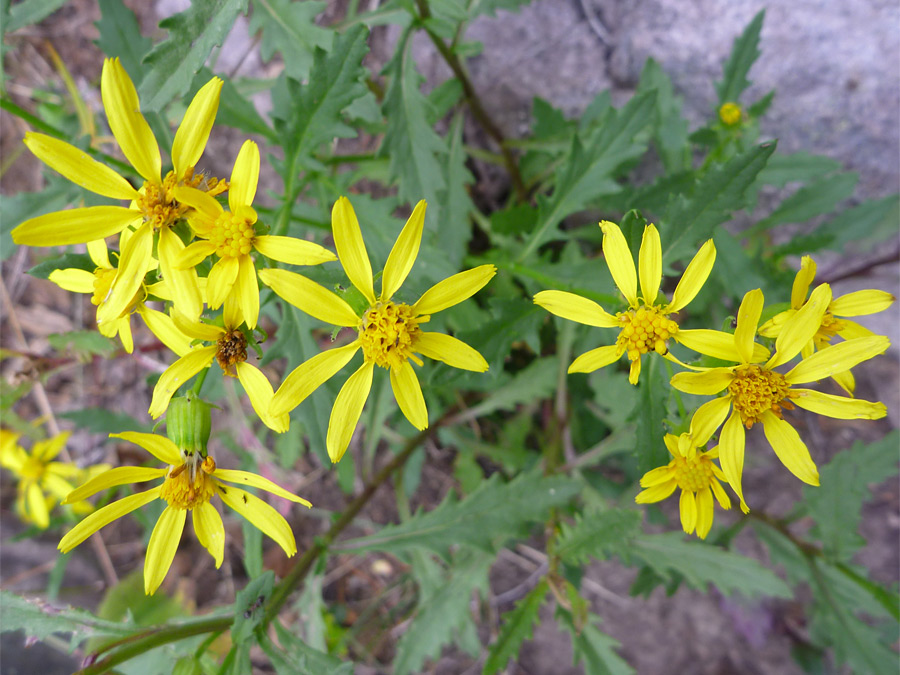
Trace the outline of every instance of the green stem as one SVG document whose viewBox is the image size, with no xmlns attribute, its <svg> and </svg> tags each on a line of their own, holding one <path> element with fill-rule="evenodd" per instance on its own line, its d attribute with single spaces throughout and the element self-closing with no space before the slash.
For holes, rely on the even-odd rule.
<svg viewBox="0 0 900 675">
<path fill-rule="evenodd" d="M 199 396 L 201 390 L 210 369 L 209 367 L 205 368 L 198 374 L 193 386 L 189 393 L 195 396 Z"/>
</svg>

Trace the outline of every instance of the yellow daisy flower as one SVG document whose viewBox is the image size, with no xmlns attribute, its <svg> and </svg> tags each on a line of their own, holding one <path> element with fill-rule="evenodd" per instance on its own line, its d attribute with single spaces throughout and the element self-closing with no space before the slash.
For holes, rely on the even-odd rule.
<svg viewBox="0 0 900 675">
<path fill-rule="evenodd" d="M 259 293 L 254 262 L 250 254 L 253 249 L 272 260 L 299 265 L 315 265 L 337 259 L 334 254 L 315 243 L 290 237 L 257 235 L 254 226 L 257 221 L 257 213 L 252 207 L 257 188 L 260 162 L 258 145 L 249 139 L 243 145 L 235 162 L 229 188 L 229 210 L 224 210 L 217 201 L 204 192 L 190 187 L 177 187 L 174 193 L 179 202 L 194 207 L 194 211 L 188 214 L 188 220 L 196 235 L 203 240 L 193 243 L 181 252 L 177 265 L 182 269 L 192 268 L 214 253 L 219 257 L 209 273 L 207 292 L 208 306 L 215 310 L 235 291 L 244 319 L 250 329 L 256 328 L 259 311 Z"/>
<path fill-rule="evenodd" d="M 289 429 L 289 414 L 271 415 L 269 409 L 273 395 L 273 389 L 266 377 L 259 369 L 247 362 L 247 339 L 240 329 L 242 322 L 239 310 L 235 302 L 230 299 L 225 302 L 224 328 L 195 321 L 188 321 L 176 313 L 174 320 L 176 327 L 191 339 L 212 343 L 207 346 L 193 348 L 169 366 L 161 375 L 154 389 L 149 413 L 155 420 L 165 412 L 174 393 L 193 376 L 216 361 L 226 376 L 237 377 L 247 393 L 254 410 L 266 426 L 281 434 Z"/>
<path fill-rule="evenodd" d="M 733 127 L 739 125 L 743 117 L 743 112 L 741 107 L 739 104 L 732 102 L 725 102 L 719 109 L 718 113 L 720 121 L 727 127 Z"/>
<path fill-rule="evenodd" d="M 794 429 L 782 416 L 782 411 L 797 406 L 815 413 L 842 419 L 876 419 L 886 416 L 885 404 L 831 395 L 795 386 L 818 381 L 882 353 L 890 344 L 886 337 L 876 336 L 859 338 L 833 345 L 804 359 L 784 375 L 773 369 L 794 359 L 819 329 L 824 314 L 831 300 L 830 286 L 822 284 L 812 292 L 809 301 L 786 322 L 775 344 L 775 351 L 762 366 L 753 362 L 754 340 L 765 297 L 759 289 L 748 292 L 744 297 L 738 313 L 736 330 L 732 338 L 740 356 L 736 365 L 678 373 L 671 380 L 672 386 L 683 392 L 699 395 L 714 395 L 725 390 L 725 395 L 703 404 L 695 413 L 691 423 L 692 435 L 701 436 L 699 429 L 716 429 L 725 421 L 720 437 L 720 462 L 726 478 L 741 499 L 742 509 L 747 509 L 740 487 L 745 445 L 745 429 L 762 422 L 765 435 L 780 461 L 804 483 L 819 485 L 818 472 L 807 447 Z"/>
<path fill-rule="evenodd" d="M 124 155 L 146 182 L 137 190 L 125 178 L 79 149 L 56 138 L 33 132 L 26 134 L 24 143 L 43 162 L 73 182 L 102 196 L 132 201 L 130 206 L 97 206 L 54 212 L 25 221 L 12 231 L 13 240 L 19 244 L 34 246 L 56 246 L 84 243 L 111 236 L 133 226 L 137 229 L 122 252 L 118 274 L 111 285 L 107 300 L 98 311 L 98 322 L 114 321 L 120 317 L 133 299 L 152 263 L 154 233 L 158 233 L 156 248 L 162 275 L 172 287 L 176 306 L 186 316 L 199 317 L 202 305 L 195 271 L 175 268 L 174 261 L 185 245 L 170 226 L 185 215 L 189 207 L 174 200 L 173 191 L 177 185 L 203 186 L 214 194 L 223 191 L 227 185 L 195 173 L 195 167 L 203 152 L 217 112 L 222 81 L 215 77 L 201 88 L 190 104 L 175 136 L 171 153 L 174 169 L 162 178 L 160 152 L 150 127 L 141 113 L 136 89 L 117 57 L 105 60 L 101 78 L 101 94 L 110 128 Z"/>
<path fill-rule="evenodd" d="M 186 354 L 190 347 L 190 339 L 179 331 L 169 315 L 151 308 L 144 304 L 148 294 L 148 287 L 142 283 L 120 317 L 98 324 L 98 331 L 109 338 L 118 335 L 127 353 L 133 353 L 133 339 L 130 320 L 130 315 L 136 312 L 144 321 L 157 338 L 170 349 L 180 356 Z M 100 307 L 105 301 L 118 270 L 111 264 L 105 240 L 102 239 L 87 243 L 88 252 L 96 267 L 94 272 L 73 268 L 53 270 L 48 279 L 65 290 L 72 292 L 91 294 L 91 303 Z M 126 239 L 124 231 L 121 238 Z"/>
<path fill-rule="evenodd" d="M 805 357 L 830 345 L 835 336 L 839 336 L 846 340 L 875 335 L 872 331 L 847 318 L 877 313 L 885 310 L 896 300 L 892 294 L 881 290 L 869 289 L 852 292 L 832 299 L 823 315 L 821 325 L 811 341 L 802 347 L 801 354 Z M 816 264 L 810 256 L 803 256 L 801 266 L 794 279 L 791 296 L 791 308 L 776 315 L 760 327 L 758 335 L 776 339 L 783 329 L 786 321 L 802 307 L 807 298 L 810 286 L 816 276 Z M 855 380 L 851 371 L 837 372 L 831 377 L 846 391 L 852 395 L 855 389 Z"/>
<path fill-rule="evenodd" d="M 556 316 L 592 326 L 620 329 L 616 344 L 593 349 L 578 357 L 568 369 L 568 373 L 588 373 L 611 364 L 626 354 L 631 362 L 629 380 L 633 384 L 638 384 L 642 355 L 655 352 L 670 359 L 668 344 L 669 338 L 694 350 L 728 360 L 737 357 L 733 344 L 718 331 L 704 330 L 683 330 L 670 316 L 687 306 L 700 290 L 711 272 L 716 256 L 715 244 L 710 239 L 703 245 L 685 270 L 675 289 L 671 303 L 656 304 L 662 279 L 662 250 L 658 231 L 653 224 L 645 226 L 639 254 L 639 273 L 641 296 L 637 292 L 638 276 L 628 244 L 618 225 L 605 220 L 599 224 L 603 232 L 603 252 L 614 281 L 629 304 L 628 310 L 612 315 L 595 302 L 569 292 L 553 290 L 538 292 L 533 301 Z"/>
<path fill-rule="evenodd" d="M 664 439 L 666 446 L 673 458 L 668 465 L 651 470 L 641 478 L 640 484 L 643 489 L 635 498 L 636 503 L 643 504 L 659 502 L 669 497 L 678 487 L 681 491 L 679 507 L 682 526 L 686 534 L 696 533 L 701 539 L 705 539 L 711 528 L 714 516 L 713 494 L 723 509 L 730 509 L 731 503 L 720 482 L 727 479 L 713 461 L 718 455 L 718 446 L 706 452 L 699 452 L 698 447 L 704 447 L 708 439 L 698 439 L 689 434 L 685 433 L 678 436 L 667 434 Z"/>
<path fill-rule="evenodd" d="M 76 483 L 86 478 L 89 473 L 70 462 L 53 461 L 62 450 L 70 436 L 70 432 L 63 432 L 47 440 L 35 441 L 30 452 L 16 443 L 20 435 L 5 429 L 0 429 L 0 465 L 12 472 L 18 478 L 16 508 L 23 522 L 34 524 L 42 530 L 50 526 L 49 514 L 55 505 L 63 500 L 73 489 L 72 480 Z M 73 505 L 75 511 L 90 512 L 91 505 L 81 502 Z"/>
<path fill-rule="evenodd" d="M 64 554 L 70 551 L 104 526 L 156 499 L 163 499 L 168 505 L 160 516 L 151 534 L 144 566 L 145 594 L 154 594 L 168 572 L 182 536 L 187 512 L 191 512 L 194 529 L 198 540 L 212 555 L 218 569 L 224 559 L 224 527 L 221 517 L 210 501 L 214 495 L 270 537 L 291 557 L 297 552 L 295 539 L 288 523 L 273 507 L 254 495 L 227 483 L 259 488 L 294 502 L 310 507 L 310 502 L 294 495 L 269 480 L 251 472 L 218 468 L 211 456 L 181 451 L 169 438 L 147 433 L 125 432 L 110 435 L 139 445 L 168 466 L 160 469 L 132 466 L 115 467 L 104 472 L 70 493 L 66 499 L 66 503 L 87 498 L 98 492 L 112 487 L 164 478 L 163 484 L 149 490 L 131 495 L 100 508 L 71 529 L 60 541 L 58 547 Z"/>
<path fill-rule="evenodd" d="M 400 409 L 413 426 L 420 430 L 428 427 L 428 414 L 419 382 L 410 362 L 423 365 L 418 353 L 460 369 L 485 372 L 489 367 L 481 354 L 460 340 L 445 334 L 423 331 L 420 326 L 430 320 L 430 315 L 466 300 L 486 285 L 496 272 L 495 265 L 484 265 L 452 276 L 431 287 L 412 305 L 391 300 L 409 274 L 418 254 L 422 235 L 426 205 L 424 199 L 418 203 L 395 242 L 384 269 L 380 296 L 374 296 L 372 269 L 355 212 L 348 199 L 343 196 L 335 203 L 332 214 L 333 234 L 338 256 L 350 281 L 364 296 L 369 306 L 360 317 L 344 299 L 301 275 L 278 269 L 260 270 L 260 279 L 283 299 L 314 317 L 334 325 L 356 329 L 359 336 L 350 344 L 318 354 L 299 366 L 285 380 L 273 397 L 270 414 L 279 416 L 289 412 L 324 382 L 338 372 L 361 348 L 364 359 L 362 366 L 348 379 L 337 396 L 331 415 L 326 440 L 329 457 L 337 463 L 346 451 L 370 390 L 375 366 L 389 369 L 392 389 Z"/>
</svg>

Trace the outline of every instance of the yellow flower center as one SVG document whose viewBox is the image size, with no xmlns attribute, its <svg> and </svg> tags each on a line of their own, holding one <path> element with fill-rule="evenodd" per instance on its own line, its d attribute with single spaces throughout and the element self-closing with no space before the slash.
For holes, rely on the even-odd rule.
<svg viewBox="0 0 900 675">
<path fill-rule="evenodd" d="M 171 468 L 162 487 L 160 495 L 171 506 L 181 509 L 192 509 L 201 504 L 208 502 L 215 491 L 216 483 L 210 476 L 215 470 L 215 462 L 209 455 L 200 462 L 198 456 L 193 455 L 185 458 L 185 463 Z"/>
<path fill-rule="evenodd" d="M 22 479 L 38 480 L 43 477 L 46 466 L 42 461 L 33 457 L 29 456 L 23 463 L 19 472 Z"/>
<path fill-rule="evenodd" d="M 218 363 L 226 375 L 236 377 L 235 364 L 246 361 L 247 357 L 247 341 L 245 335 L 239 330 L 233 329 L 224 333 L 217 341 L 217 351 L 215 357 Z"/>
<path fill-rule="evenodd" d="M 679 488 L 683 491 L 697 492 L 710 486 L 715 477 L 712 463 L 708 456 L 698 453 L 693 457 L 676 457 L 673 461 L 674 477 Z"/>
<path fill-rule="evenodd" d="M 667 340 L 678 332 L 679 328 L 675 321 L 668 319 L 662 308 L 654 306 L 644 306 L 635 310 L 630 309 L 615 316 L 622 326 L 617 342 L 620 349 L 628 354 L 628 358 L 633 361 L 639 359 L 641 355 L 654 351 L 662 355 L 667 353 Z"/>
<path fill-rule="evenodd" d="M 788 400 L 790 387 L 783 374 L 754 365 L 744 365 L 735 368 L 733 380 L 728 388 L 735 410 L 739 413 L 746 428 L 751 428 L 754 423 L 759 422 L 762 414 L 767 411 L 773 411 L 778 417 L 782 417 L 782 409 L 793 409 L 794 405 Z"/>
<path fill-rule="evenodd" d="M 225 210 L 218 218 L 208 241 L 216 245 L 216 252 L 219 257 L 237 257 L 249 254 L 253 246 L 255 235 L 253 224 L 256 220 L 256 214 L 252 209 L 242 208 L 235 214 Z"/>
<path fill-rule="evenodd" d="M 212 195 L 220 194 L 227 188 L 227 184 L 213 177 L 208 178 L 202 174 L 194 175 L 192 167 L 185 172 L 183 179 L 179 180 L 174 171 L 170 171 L 165 177 L 161 184 L 153 181 L 145 181 L 136 201 L 138 208 L 142 211 L 145 221 L 150 223 L 155 230 L 171 225 L 179 219 L 183 217 L 190 207 L 179 203 L 173 198 L 173 189 L 179 185 L 201 189 Z"/>
<path fill-rule="evenodd" d="M 817 332 L 813 338 L 817 348 L 822 349 L 828 346 L 833 338 L 846 327 L 845 322 L 827 311 L 823 317 L 822 322 Z"/>
<path fill-rule="evenodd" d="M 415 317 L 411 306 L 402 303 L 398 304 L 389 301 L 380 303 L 366 311 L 361 320 L 359 328 L 359 334 L 365 359 L 386 368 L 399 366 L 409 358 L 419 362 L 412 352 L 420 331 L 418 324 L 422 317 Z"/>
<path fill-rule="evenodd" d="M 726 102 L 719 108 L 719 117 L 723 124 L 727 126 L 734 126 L 740 123 L 742 116 L 742 109 L 738 104 L 731 102 Z"/>
</svg>

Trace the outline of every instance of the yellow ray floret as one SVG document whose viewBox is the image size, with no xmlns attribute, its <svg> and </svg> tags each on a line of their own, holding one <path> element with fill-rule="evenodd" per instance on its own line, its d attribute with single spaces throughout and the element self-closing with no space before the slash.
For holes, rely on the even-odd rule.
<svg viewBox="0 0 900 675">
<path fill-rule="evenodd" d="M 126 432 L 110 436 L 136 443 L 169 466 L 160 469 L 126 466 L 114 468 L 98 475 L 70 493 L 64 503 L 82 500 L 111 487 L 165 478 L 163 483 L 149 490 L 126 497 L 97 510 L 70 530 L 60 541 L 58 547 L 63 553 L 70 551 L 102 527 L 156 499 L 168 502 L 154 528 L 148 545 L 144 568 L 145 593 L 152 594 L 157 590 L 168 572 L 180 541 L 188 512 L 192 515 L 193 524 L 198 540 L 212 555 L 218 568 L 224 560 L 224 526 L 220 515 L 210 501 L 216 496 L 269 536 L 291 557 L 297 552 L 296 543 L 289 524 L 277 511 L 262 500 L 234 485 L 258 488 L 310 508 L 310 502 L 293 494 L 262 476 L 244 471 L 218 469 L 211 456 L 182 452 L 169 438 L 144 433 Z"/>
<path fill-rule="evenodd" d="M 412 268 L 418 254 L 423 230 L 426 205 L 423 200 L 417 204 L 394 245 L 383 271 L 381 292 L 376 298 L 371 266 L 357 218 L 350 201 L 342 196 L 334 205 L 332 219 L 335 247 L 346 274 L 369 304 L 360 317 L 342 297 L 297 274 L 279 269 L 260 270 L 259 277 L 282 298 L 312 316 L 332 324 L 357 329 L 357 338 L 349 344 L 314 356 L 291 372 L 273 396 L 270 414 L 276 416 L 286 414 L 348 363 L 357 351 L 363 350 L 363 365 L 348 379 L 337 396 L 329 423 L 326 446 L 333 462 L 339 461 L 347 449 L 371 387 L 375 365 L 389 370 L 393 395 L 405 417 L 419 430 L 428 426 L 427 408 L 412 362 L 422 366 L 420 354 L 461 369 L 484 373 L 489 366 L 480 353 L 456 338 L 422 329 L 431 315 L 467 299 L 484 287 L 496 273 L 494 265 L 484 265 L 452 276 L 436 284 L 411 305 L 393 300 Z"/>
</svg>

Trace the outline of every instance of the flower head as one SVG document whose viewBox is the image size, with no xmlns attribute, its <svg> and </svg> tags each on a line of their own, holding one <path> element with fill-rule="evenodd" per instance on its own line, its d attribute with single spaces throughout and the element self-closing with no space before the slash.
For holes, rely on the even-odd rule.
<svg viewBox="0 0 900 675">
<path fill-rule="evenodd" d="M 720 106 L 718 113 L 720 121 L 727 127 L 733 127 L 739 125 L 743 117 L 743 112 L 741 107 L 739 104 L 732 102 L 726 102 Z"/>
<path fill-rule="evenodd" d="M 740 357 L 735 365 L 677 373 L 670 382 L 678 390 L 697 395 L 725 395 L 706 402 L 696 412 L 691 423 L 691 434 L 701 436 L 698 429 L 711 429 L 710 434 L 724 422 L 719 440 L 720 460 L 724 474 L 746 508 L 741 489 L 741 478 L 745 446 L 745 430 L 761 422 L 766 437 L 781 462 L 799 479 L 811 485 L 819 485 L 818 472 L 807 447 L 797 432 L 782 415 L 796 406 L 819 414 L 842 419 L 876 419 L 886 416 L 885 404 L 836 396 L 796 386 L 817 381 L 884 352 L 890 344 L 886 337 L 876 336 L 859 338 L 828 347 L 804 359 L 785 374 L 774 370 L 795 358 L 816 333 L 831 299 L 830 286 L 823 284 L 814 290 L 808 302 L 788 320 L 776 341 L 774 352 L 762 365 L 754 358 L 757 346 L 754 341 L 764 299 L 759 289 L 746 293 L 739 309 L 735 334 L 731 338 Z"/>
<path fill-rule="evenodd" d="M 286 236 L 257 235 L 256 231 L 257 213 L 251 206 L 257 190 L 260 160 L 257 144 L 248 140 L 243 145 L 235 162 L 229 188 L 229 210 L 225 210 L 207 193 L 192 187 L 179 187 L 173 192 L 179 201 L 194 208 L 187 218 L 194 232 L 201 240 L 190 245 L 180 253 L 177 266 L 182 269 L 192 268 L 208 257 L 214 255 L 218 257 L 210 272 L 207 293 L 208 306 L 212 309 L 220 307 L 228 296 L 235 294 L 247 325 L 252 329 L 256 327 L 259 311 L 259 291 L 256 279 L 256 269 L 251 254 L 253 250 L 271 259 L 297 265 L 315 265 L 336 259 L 333 253 L 315 243 Z"/>
<path fill-rule="evenodd" d="M 357 337 L 350 344 L 318 354 L 299 366 L 287 377 L 273 397 L 270 413 L 276 416 L 289 412 L 324 382 L 338 372 L 361 349 L 364 363 L 346 382 L 338 395 L 331 414 L 327 436 L 327 447 L 331 461 L 338 462 L 347 449 L 371 387 L 375 365 L 388 369 L 393 393 L 403 414 L 418 430 L 428 427 L 428 414 L 419 382 L 411 363 L 422 365 L 420 354 L 460 369 L 482 372 L 488 370 L 488 364 L 476 350 L 454 337 L 421 329 L 433 314 L 468 299 L 487 284 L 497 271 L 493 265 L 484 265 L 452 276 L 436 284 L 411 305 L 393 299 L 411 270 L 418 254 L 423 230 L 426 205 L 424 200 L 419 202 L 395 242 L 384 269 L 380 294 L 375 296 L 372 269 L 356 215 L 348 199 L 341 197 L 334 205 L 332 216 L 333 233 L 339 260 L 353 285 L 364 297 L 368 305 L 361 316 L 341 297 L 300 275 L 280 269 L 260 270 L 260 278 L 282 298 L 309 314 L 331 324 L 356 329 Z"/>
<path fill-rule="evenodd" d="M 671 302 L 657 304 L 662 277 L 662 252 L 658 231 L 652 224 L 645 227 L 639 254 L 639 275 L 626 239 L 616 224 L 604 220 L 600 225 L 603 232 L 603 252 L 614 281 L 628 303 L 627 310 L 613 315 L 591 300 L 566 291 L 541 291 L 534 296 L 534 302 L 557 316 L 592 326 L 620 329 L 615 345 L 599 347 L 579 356 L 568 369 L 569 373 L 590 372 L 613 363 L 625 354 L 631 362 L 629 381 L 637 385 L 643 355 L 653 352 L 668 357 L 668 344 L 670 339 L 696 350 L 702 345 L 713 349 L 724 358 L 734 355 L 732 346 L 707 330 L 683 330 L 671 316 L 689 304 L 701 289 L 712 269 L 717 254 L 712 240 L 708 240 L 700 249 L 686 269 L 676 287 Z M 640 284 L 640 296 L 638 292 L 638 277 Z"/>
<path fill-rule="evenodd" d="M 703 447 L 708 439 L 696 439 L 690 434 L 685 433 L 678 436 L 667 434 L 664 439 L 666 446 L 673 458 L 668 465 L 649 471 L 641 478 L 640 485 L 645 489 L 636 496 L 635 501 L 640 504 L 653 503 L 666 499 L 677 489 L 681 489 L 680 504 L 680 513 L 683 529 L 688 535 L 695 531 L 701 539 L 705 539 L 712 526 L 714 514 L 713 495 L 723 509 L 730 509 L 731 503 L 720 482 L 727 479 L 713 460 L 718 456 L 718 446 L 707 452 L 700 452 L 698 446 Z"/>
<path fill-rule="evenodd" d="M 846 340 L 862 337 L 872 337 L 873 332 L 848 318 L 881 312 L 888 308 L 895 300 L 894 295 L 882 290 L 868 289 L 848 293 L 831 300 L 823 314 L 819 328 L 811 340 L 802 348 L 801 354 L 805 357 L 830 345 L 833 339 L 838 336 Z M 779 313 L 759 328 L 759 336 L 777 338 L 787 322 L 806 302 L 810 287 L 816 276 L 816 264 L 810 256 L 804 256 L 793 283 L 791 298 L 791 308 Z M 850 369 L 832 375 L 833 379 L 846 391 L 852 395 L 855 389 L 855 380 Z"/>
<path fill-rule="evenodd" d="M 175 136 L 171 153 L 174 169 L 163 176 L 160 151 L 149 125 L 141 113 L 136 89 L 117 57 L 105 60 L 101 78 L 101 93 L 110 128 L 124 155 L 145 182 L 137 189 L 117 173 L 74 146 L 44 134 L 29 132 L 24 143 L 43 162 L 76 184 L 105 197 L 130 201 L 130 206 L 96 206 L 49 213 L 26 221 L 12 231 L 15 243 L 36 246 L 54 246 L 83 243 L 105 238 L 131 227 L 138 228 L 123 249 L 117 273 L 103 302 L 98 309 L 98 324 L 118 321 L 137 293 L 146 273 L 151 268 L 154 248 L 157 252 L 161 273 L 171 286 L 176 307 L 187 316 L 199 316 L 202 306 L 196 271 L 176 268 L 173 262 L 185 245 L 170 227 L 185 215 L 190 207 L 175 200 L 174 189 L 181 185 L 200 187 L 214 194 L 221 192 L 228 186 L 194 171 L 205 147 L 216 115 L 222 81 L 213 77 L 194 97 Z"/>
<path fill-rule="evenodd" d="M 216 496 L 273 539 L 290 557 L 296 553 L 296 543 L 290 526 L 276 510 L 259 498 L 231 484 L 260 488 L 294 502 L 310 507 L 309 501 L 296 496 L 265 478 L 251 472 L 219 469 L 211 456 L 182 451 L 168 438 L 152 434 L 131 432 L 110 435 L 138 444 L 168 466 L 159 469 L 130 466 L 112 468 L 87 482 L 69 494 L 65 503 L 84 499 L 106 488 L 164 478 L 163 483 L 151 489 L 131 495 L 100 508 L 71 529 L 61 540 L 58 547 L 61 552 L 68 552 L 104 526 L 156 499 L 161 499 L 167 503 L 151 534 L 144 566 L 145 593 L 153 594 L 166 576 L 178 547 L 189 510 L 197 539 L 214 557 L 217 569 L 224 559 L 224 527 L 221 517 L 211 501 Z"/>
</svg>

